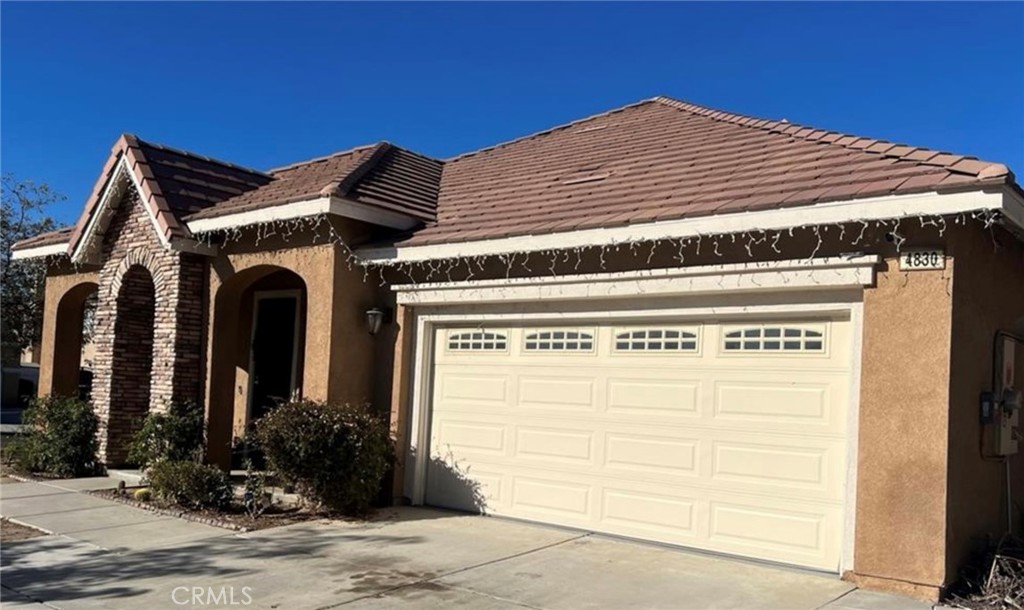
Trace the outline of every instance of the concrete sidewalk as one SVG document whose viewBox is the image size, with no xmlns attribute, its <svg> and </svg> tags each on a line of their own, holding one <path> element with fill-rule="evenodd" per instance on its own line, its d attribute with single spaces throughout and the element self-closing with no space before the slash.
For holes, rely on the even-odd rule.
<svg viewBox="0 0 1024 610">
<path fill-rule="evenodd" d="M 74 492 L 98 483 L 82 480 L 73 482 L 0 484 L 0 514 L 53 531 L 56 535 L 4 545 L 0 565 L 4 607 L 34 607 L 40 601 L 52 608 L 161 608 L 250 606 L 260 608 L 481 608 L 485 609 L 668 608 L 883 610 L 922 610 L 930 606 L 897 597 L 859 591 L 837 578 L 595 536 L 586 533 L 428 509 L 406 508 L 385 510 L 373 522 L 313 522 L 243 534 L 169 518 Z"/>
</svg>

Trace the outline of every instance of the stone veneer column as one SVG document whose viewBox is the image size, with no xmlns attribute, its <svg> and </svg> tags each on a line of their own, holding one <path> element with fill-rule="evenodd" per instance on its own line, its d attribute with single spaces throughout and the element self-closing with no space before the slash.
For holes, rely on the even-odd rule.
<svg viewBox="0 0 1024 610">
<path fill-rule="evenodd" d="M 96 350 L 92 399 L 100 421 L 100 459 L 109 465 L 122 464 L 127 456 L 122 440 L 129 437 L 138 428 L 139 416 L 123 417 L 118 399 L 121 390 L 113 384 L 149 384 L 149 411 L 164 411 L 172 400 L 201 401 L 203 288 L 206 262 L 201 256 L 173 252 L 161 244 L 151 219 L 134 192 L 130 192 L 115 212 L 103 237 L 101 268 L 99 272 L 99 292 L 94 339 Z M 125 274 L 135 267 L 143 267 L 152 277 L 154 294 L 152 363 L 150 378 L 123 381 L 124 375 L 115 375 L 112 368 L 118 359 L 132 356 L 127 353 L 114 354 L 116 349 L 124 350 L 123 342 L 116 342 L 118 306 L 118 297 L 123 287 Z M 122 307 L 130 308 L 133 301 L 124 298 Z"/>
</svg>

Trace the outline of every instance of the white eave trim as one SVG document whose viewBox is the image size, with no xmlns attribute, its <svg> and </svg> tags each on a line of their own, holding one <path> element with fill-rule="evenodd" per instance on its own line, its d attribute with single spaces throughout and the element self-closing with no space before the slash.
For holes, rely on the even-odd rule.
<svg viewBox="0 0 1024 610">
<path fill-rule="evenodd" d="M 12 252 L 12 260 L 22 260 L 36 258 L 48 257 L 66 255 L 70 242 L 65 242 L 61 243 L 14 250 Z"/>
<path fill-rule="evenodd" d="M 855 254 L 851 256 L 643 270 L 610 273 L 399 285 L 391 287 L 397 294 L 397 303 L 405 305 L 432 305 L 608 299 L 644 296 L 678 296 L 729 293 L 774 292 L 797 289 L 802 290 L 858 288 L 874 284 L 875 267 L 881 259 L 876 255 Z"/>
<path fill-rule="evenodd" d="M 252 225 L 330 214 L 362 221 L 401 230 L 408 230 L 421 223 L 417 219 L 395 212 L 381 209 L 338 197 L 321 197 L 316 199 L 302 201 L 216 217 L 189 221 L 187 225 L 192 234 L 239 228 Z"/>
<path fill-rule="evenodd" d="M 387 264 L 467 257 L 612 245 L 640 241 L 650 241 L 712 235 L 738 234 L 750 231 L 786 230 L 803 226 L 875 221 L 924 216 L 931 217 L 983 211 L 1000 211 L 1013 223 L 1024 228 L 1024 206 L 1009 187 L 998 190 L 940 194 L 928 193 L 862 199 L 759 211 L 726 214 L 613 228 L 601 228 L 456 243 L 406 247 L 398 246 L 358 249 L 357 254 L 368 264 Z"/>
</svg>

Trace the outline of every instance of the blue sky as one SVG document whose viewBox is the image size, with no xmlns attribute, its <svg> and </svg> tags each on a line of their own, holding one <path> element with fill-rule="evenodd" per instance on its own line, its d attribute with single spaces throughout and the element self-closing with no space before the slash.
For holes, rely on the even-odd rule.
<svg viewBox="0 0 1024 610">
<path fill-rule="evenodd" d="M 1021 176 L 1024 168 L 1024 3 L 792 4 L 588 4 L 168 3 L 4 3 L 0 4 L 0 166 L 18 177 L 48 182 L 69 199 L 51 212 L 62 222 L 73 223 L 119 133 L 124 132 L 262 170 L 384 139 L 438 157 L 452 156 L 652 96 L 667 95 L 726 110 L 968 154 L 1008 164 Z"/>
</svg>

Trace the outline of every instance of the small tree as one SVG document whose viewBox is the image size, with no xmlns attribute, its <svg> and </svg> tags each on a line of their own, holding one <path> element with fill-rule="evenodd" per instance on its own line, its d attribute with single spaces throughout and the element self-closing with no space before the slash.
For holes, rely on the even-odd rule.
<svg viewBox="0 0 1024 610">
<path fill-rule="evenodd" d="M 65 200 L 63 196 L 54 192 L 46 183 L 37 184 L 31 181 L 18 181 L 11 173 L 2 177 L 2 195 L 0 199 L 0 295 L 0 337 L 5 353 L 9 350 L 19 352 L 41 337 L 43 291 L 45 279 L 45 267 L 41 264 L 24 262 L 12 265 L 12 247 L 14 243 L 54 229 L 56 223 L 45 213 L 48 205 Z"/>
</svg>

